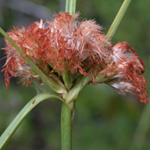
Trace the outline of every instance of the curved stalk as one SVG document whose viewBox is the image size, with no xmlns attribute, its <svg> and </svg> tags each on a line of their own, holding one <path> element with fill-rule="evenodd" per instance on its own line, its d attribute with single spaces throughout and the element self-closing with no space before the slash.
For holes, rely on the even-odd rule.
<svg viewBox="0 0 150 150">
<path fill-rule="evenodd" d="M 64 100 L 59 97 L 53 94 L 47 93 L 43 93 L 41 94 L 40 94 L 31 99 L 24 107 L 11 123 L 6 129 L 3 133 L 0 138 L 0 150 L 2 150 L 2 149 L 8 141 L 19 126 L 23 120 L 24 120 L 27 115 L 36 105 L 45 100 L 51 98 L 56 98 L 62 101 Z"/>
<path fill-rule="evenodd" d="M 106 36 L 109 41 L 110 39 L 110 42 L 115 33 L 121 21 L 124 16 L 127 9 L 131 1 L 132 0 L 124 0 L 124 1 L 121 7 L 120 8 L 120 9 L 117 14 L 113 22 L 108 31 Z"/>
</svg>

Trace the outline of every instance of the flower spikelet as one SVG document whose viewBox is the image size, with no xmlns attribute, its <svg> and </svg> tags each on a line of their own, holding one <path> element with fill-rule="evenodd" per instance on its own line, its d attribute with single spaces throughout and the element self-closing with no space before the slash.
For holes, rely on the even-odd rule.
<svg viewBox="0 0 150 150">
<path fill-rule="evenodd" d="M 116 89 L 120 94 L 124 94 L 129 93 L 136 95 L 138 99 L 142 102 L 147 103 L 147 99 L 146 86 L 147 81 L 145 79 L 142 75 L 144 73 L 145 67 L 143 62 L 138 56 L 136 52 L 130 46 L 127 42 L 119 42 L 115 45 L 108 41 L 105 35 L 101 33 L 102 27 L 98 25 L 92 20 L 78 21 L 79 14 L 70 15 L 69 13 L 64 12 L 60 12 L 50 21 L 43 23 L 43 21 L 33 23 L 28 27 L 16 27 L 11 31 L 8 32 L 8 34 L 17 45 L 21 48 L 25 55 L 31 59 L 37 66 L 46 75 L 50 78 L 56 79 L 56 75 L 58 80 L 63 83 L 63 75 L 66 70 L 71 74 L 73 85 L 76 83 L 78 77 L 93 75 L 90 83 L 106 83 Z M 6 40 L 6 44 L 5 51 L 7 58 L 6 62 L 4 66 L 6 88 L 9 84 L 10 76 L 15 77 L 19 76 L 21 79 L 21 81 L 27 85 L 32 84 L 33 80 L 37 80 L 40 84 L 41 79 L 13 46 Z M 97 82 L 97 78 L 102 77 Z"/>
<path fill-rule="evenodd" d="M 143 74 L 145 70 L 145 66 L 143 61 L 139 58 L 136 52 L 131 48 L 127 42 L 119 42 L 114 46 L 112 48 L 112 53 L 109 58 L 109 62 L 107 67 L 101 73 L 101 75 L 107 76 L 111 76 L 107 79 L 107 84 L 108 84 L 113 87 L 121 94 L 130 93 L 136 95 L 139 100 L 144 103 L 147 103 L 148 99 L 147 98 L 146 85 L 147 81 L 145 79 L 142 75 Z"/>
<path fill-rule="evenodd" d="M 13 77 L 20 76 L 24 83 L 28 84 L 27 85 L 32 83 L 32 80 L 36 75 L 31 71 L 32 69 L 26 62 L 23 58 L 13 46 L 6 40 L 6 42 L 5 53 L 7 54 L 7 58 L 6 62 L 4 66 L 5 66 L 4 71 L 5 69 L 5 79 L 6 87 L 8 87 L 9 83 L 9 74 Z M 12 31 L 8 32 L 8 34 L 17 44 L 22 50 L 25 54 L 26 56 L 32 58 L 36 65 L 37 63 L 37 55 L 36 53 L 39 47 L 38 45 L 40 41 L 37 40 L 39 37 L 35 35 L 40 31 L 38 31 L 41 27 L 42 22 L 38 23 L 35 23 L 30 26 L 31 27 L 26 28 L 22 27 L 23 28 L 14 28 Z"/>
<path fill-rule="evenodd" d="M 14 41 L 23 51 L 27 57 L 31 58 L 36 65 L 44 72 L 48 75 L 52 76 L 51 75 L 56 72 L 60 75 L 67 69 L 73 76 L 76 74 L 81 74 L 86 76 L 92 73 L 92 74 L 96 75 L 101 69 L 100 65 L 105 65 L 106 60 L 109 55 L 109 51 L 108 47 L 112 44 L 106 40 L 105 36 L 101 32 L 101 27 L 97 25 L 93 20 L 78 22 L 77 19 L 79 14 L 70 15 L 67 13 L 61 12 L 54 17 L 50 22 L 43 23 L 43 21 L 33 23 L 29 27 L 25 28 L 23 27 L 19 28 L 15 28 L 11 31 L 7 33 Z M 6 40 L 5 54 L 7 54 L 7 58 L 5 66 L 5 75 L 6 87 L 9 83 L 9 74 L 14 77 L 21 76 L 23 82 L 27 84 L 27 85 L 32 83 L 32 80 L 38 77 L 31 68 L 25 61 L 14 47 Z"/>
</svg>

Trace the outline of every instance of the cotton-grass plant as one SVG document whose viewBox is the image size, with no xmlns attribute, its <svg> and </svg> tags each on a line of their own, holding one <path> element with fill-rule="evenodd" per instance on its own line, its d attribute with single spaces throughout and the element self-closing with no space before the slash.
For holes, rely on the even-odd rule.
<svg viewBox="0 0 150 150">
<path fill-rule="evenodd" d="M 35 82 L 41 86 L 46 85 L 56 93 L 52 95 L 49 90 L 45 93 L 40 93 L 28 102 L 4 132 L 0 138 L 0 149 L 2 149 L 26 116 L 37 104 L 46 99 L 53 98 L 59 99 L 62 103 L 61 122 L 61 134 L 62 150 L 71 150 L 71 133 L 75 102 L 80 91 L 89 84 L 96 84 L 105 83 L 111 86 L 118 91 L 119 94 L 123 94 L 130 93 L 136 95 L 139 100 L 144 103 L 148 103 L 146 88 L 146 80 L 142 75 L 145 69 L 144 64 L 135 51 L 127 42 L 119 42 L 114 45 L 111 40 L 131 0 L 125 0 L 107 34 L 106 35 L 102 34 L 102 27 L 98 25 L 92 20 L 78 21 L 79 13 L 75 13 L 76 4 L 76 0 L 66 0 L 66 12 L 61 12 L 55 15 L 51 21 L 44 22 L 41 19 L 39 22 L 35 22 L 28 27 L 15 27 L 10 31 L 6 33 L 0 28 L 0 32 L 4 35 L 6 44 L 5 48 L 5 52 L 7 56 L 6 62 L 3 69 L 5 77 L 5 82 L 7 89 L 10 81 L 10 77 L 19 77 L 21 82 L 27 86 Z"/>
</svg>

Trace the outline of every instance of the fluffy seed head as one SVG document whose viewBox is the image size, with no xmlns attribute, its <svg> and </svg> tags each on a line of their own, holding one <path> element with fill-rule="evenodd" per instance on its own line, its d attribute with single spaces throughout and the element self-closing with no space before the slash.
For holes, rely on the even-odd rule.
<svg viewBox="0 0 150 150">
<path fill-rule="evenodd" d="M 109 85 L 116 89 L 120 94 L 130 93 L 136 95 L 138 99 L 142 102 L 146 103 L 148 102 L 146 89 L 146 85 L 147 81 L 145 79 L 142 75 L 144 73 L 145 69 L 144 62 L 140 59 L 135 51 L 131 48 L 127 42 L 119 42 L 114 46 L 112 48 L 112 52 L 110 56 L 109 57 L 109 62 L 107 66 L 100 74 L 100 75 L 107 76 L 107 80 L 106 81 Z M 113 73 L 113 77 L 112 75 Z"/>
<path fill-rule="evenodd" d="M 14 28 L 12 31 L 8 32 L 9 36 L 13 39 L 26 55 L 26 56 L 31 58 L 38 67 L 49 75 L 53 72 L 56 72 L 61 75 L 64 71 L 66 69 L 70 71 L 72 75 L 79 73 L 85 75 L 89 72 L 93 73 L 98 71 L 102 68 L 99 67 L 102 62 L 105 62 L 109 54 L 109 50 L 104 47 L 107 47 L 111 44 L 105 39 L 105 35 L 101 35 L 101 26 L 96 25 L 94 21 L 84 21 L 80 22 L 76 21 L 78 14 L 72 16 L 67 13 L 62 12 L 57 15 L 49 22 L 43 23 L 43 21 L 33 23 L 33 24 L 26 28 L 22 27 L 23 28 Z M 5 77 L 7 87 L 9 82 L 9 74 L 14 77 L 17 76 L 22 76 L 22 81 L 28 84 L 32 81 L 36 76 L 30 67 L 20 55 L 14 47 L 6 40 L 6 44 L 5 51 L 7 55 L 7 60 L 5 66 Z"/>
<path fill-rule="evenodd" d="M 92 73 L 93 79 L 91 82 L 96 82 L 93 80 L 98 76 L 102 76 L 105 78 L 105 82 L 116 89 L 120 94 L 131 93 L 137 95 L 138 99 L 142 102 L 147 103 L 146 92 L 146 80 L 142 76 L 145 69 L 143 61 L 139 58 L 135 51 L 131 48 L 127 42 L 118 42 L 115 46 L 106 39 L 104 34 L 101 33 L 102 27 L 96 24 L 95 21 L 90 20 L 81 22 L 77 21 L 78 14 L 70 15 L 67 13 L 62 12 L 58 14 L 50 21 L 43 23 L 43 21 L 33 23 L 28 27 L 15 28 L 11 31 L 7 33 L 14 41 L 23 51 L 27 57 L 31 58 L 34 63 L 49 77 L 53 76 L 54 74 L 60 77 L 60 80 L 62 80 L 62 75 L 65 70 L 69 71 L 74 79 L 74 76 L 87 76 Z M 38 80 L 40 83 L 40 78 L 32 69 L 28 64 L 13 46 L 6 40 L 5 54 L 7 54 L 7 58 L 6 62 L 4 66 L 6 88 L 9 84 L 10 76 L 15 77 L 20 76 L 22 82 L 27 85 L 32 84 L 32 80 Z"/>
</svg>

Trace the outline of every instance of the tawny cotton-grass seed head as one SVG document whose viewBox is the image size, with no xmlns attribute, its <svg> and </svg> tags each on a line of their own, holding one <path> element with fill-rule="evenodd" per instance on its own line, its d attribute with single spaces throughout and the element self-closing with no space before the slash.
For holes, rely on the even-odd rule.
<svg viewBox="0 0 150 150">
<path fill-rule="evenodd" d="M 142 75 L 144 73 L 145 69 L 144 62 L 140 59 L 135 51 L 131 48 L 127 42 L 119 42 L 114 46 L 112 48 L 112 52 L 110 56 L 109 57 L 109 62 L 107 65 L 99 75 L 107 77 L 107 81 L 106 79 L 105 82 L 114 88 L 121 94 L 130 93 L 136 95 L 138 99 L 142 102 L 146 103 L 148 102 L 146 89 L 146 85 L 147 81 L 145 79 Z"/>
<path fill-rule="evenodd" d="M 93 75 L 90 83 L 106 83 L 116 89 L 120 94 L 130 93 L 136 95 L 138 99 L 142 102 L 147 103 L 146 81 L 142 74 L 144 73 L 145 67 L 143 62 L 138 56 L 135 51 L 131 48 L 127 42 L 119 42 L 115 45 L 108 41 L 107 40 L 105 35 L 101 33 L 102 27 L 98 25 L 92 20 L 87 20 L 79 22 L 78 19 L 79 14 L 70 15 L 70 14 L 65 12 L 61 12 L 55 16 L 52 20 L 45 23 L 41 20 L 40 22 L 36 22 L 26 28 L 14 28 L 12 31 L 8 32 L 9 35 L 22 50 L 25 54 L 28 57 L 50 78 L 53 76 L 57 76 L 57 80 L 63 81 L 63 75 L 66 70 L 71 74 L 73 85 L 76 83 L 78 77 Z M 20 76 L 22 81 L 27 85 L 32 84 L 32 81 L 35 80 L 41 81 L 40 77 L 36 74 L 28 64 L 13 46 L 6 40 L 5 52 L 7 55 L 7 59 L 5 65 L 5 78 L 6 86 L 10 85 L 9 84 L 10 76 L 15 77 Z"/>
<path fill-rule="evenodd" d="M 101 27 L 97 25 L 94 21 L 85 21 L 79 22 L 76 20 L 79 14 L 70 15 L 67 13 L 61 12 L 54 17 L 50 22 L 43 23 L 43 21 L 33 23 L 33 24 L 26 28 L 14 28 L 12 31 L 8 32 L 9 35 L 22 50 L 27 57 L 31 58 L 36 65 L 46 74 L 52 76 L 56 72 L 60 77 L 66 69 L 71 73 L 72 77 L 76 74 L 88 75 L 91 74 L 96 75 L 101 69 L 101 65 L 105 65 L 106 60 L 109 55 L 109 51 L 108 47 L 112 44 L 106 40 L 105 35 L 102 35 L 101 31 Z M 38 77 L 31 68 L 25 61 L 14 47 L 6 40 L 6 45 L 5 50 L 7 57 L 5 68 L 5 77 L 7 87 L 9 82 L 9 74 L 14 77 L 18 76 L 22 76 L 22 81 L 27 84 L 31 83 L 33 79 L 38 79 Z"/>
<path fill-rule="evenodd" d="M 43 28 L 43 25 L 42 20 L 40 23 L 36 22 L 28 27 L 27 28 L 21 27 L 22 28 L 15 27 L 12 31 L 8 32 L 8 34 L 12 39 L 22 50 L 25 54 L 26 56 L 32 58 L 33 62 L 36 64 L 38 64 L 38 53 L 39 45 L 41 41 L 41 37 L 40 32 L 41 32 L 41 28 Z M 5 69 L 5 79 L 6 87 L 8 87 L 9 83 L 9 74 L 14 77 L 19 76 L 20 76 L 22 81 L 28 85 L 29 84 L 31 84 L 33 79 L 38 76 L 32 71 L 32 69 L 18 52 L 7 40 L 5 40 L 6 42 L 5 53 L 7 54 L 7 58 L 6 62 L 4 66 L 5 66 L 4 71 Z"/>
</svg>

